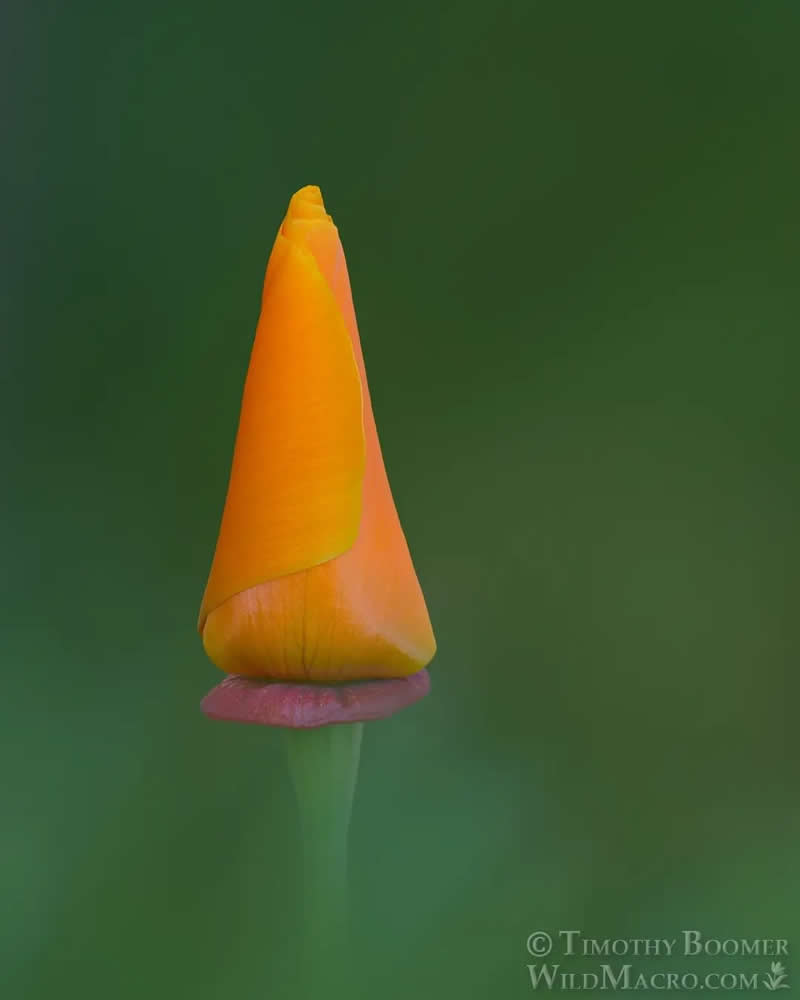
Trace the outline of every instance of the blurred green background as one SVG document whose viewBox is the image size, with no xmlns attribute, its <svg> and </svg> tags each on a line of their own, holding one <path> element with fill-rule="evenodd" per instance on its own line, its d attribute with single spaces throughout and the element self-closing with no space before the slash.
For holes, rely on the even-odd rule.
<svg viewBox="0 0 800 1000">
<path fill-rule="evenodd" d="M 692 927 L 711 937 L 786 937 L 800 949 L 797 618 L 798 121 L 800 8 L 793 2 L 368 3 L 36 2 L 6 7 L 5 63 L 12 73 L 3 185 L 7 195 L 3 355 L 4 746 L 0 994 L 10 998 L 249 1000 L 298 996 L 297 825 L 279 731 L 207 722 L 197 704 L 221 675 L 205 658 L 194 626 L 218 525 L 266 257 L 292 191 L 318 182 L 344 238 L 386 464 L 440 644 L 428 701 L 367 729 L 352 834 L 353 913 L 365 997 L 523 997 L 530 993 L 525 942 L 531 931 L 573 928 L 598 938 L 671 936 Z M 727 971 L 748 967 L 742 959 L 704 964 Z"/>
</svg>

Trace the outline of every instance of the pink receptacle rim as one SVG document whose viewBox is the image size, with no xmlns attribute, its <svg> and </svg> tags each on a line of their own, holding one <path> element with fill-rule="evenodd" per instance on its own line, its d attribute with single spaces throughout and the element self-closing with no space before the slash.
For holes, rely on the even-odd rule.
<svg viewBox="0 0 800 1000">
<path fill-rule="evenodd" d="M 238 676 L 229 676 L 206 695 L 201 704 L 202 711 L 212 719 L 299 729 L 375 720 L 389 716 L 426 696 L 431 688 L 428 670 L 424 669 L 406 677 L 363 681 L 330 685 L 259 680 Z"/>
</svg>

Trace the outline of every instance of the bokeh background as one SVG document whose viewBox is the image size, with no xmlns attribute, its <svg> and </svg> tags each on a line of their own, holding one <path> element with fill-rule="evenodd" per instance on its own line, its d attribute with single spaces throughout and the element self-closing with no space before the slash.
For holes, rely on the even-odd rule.
<svg viewBox="0 0 800 1000">
<path fill-rule="evenodd" d="M 142 0 L 139 4 L 33 1 L 5 7 L 7 110 L 3 359 L 3 791 L 0 977 L 3 998 L 231 1000 L 299 996 L 298 828 L 278 731 L 207 722 L 197 704 L 220 674 L 205 658 L 194 626 L 218 525 L 265 260 L 291 192 L 318 182 L 344 237 L 386 464 L 439 639 L 431 698 L 367 730 L 351 837 L 354 924 L 364 997 L 522 997 L 530 994 L 525 941 L 531 931 L 571 928 L 599 938 L 672 936 L 689 927 L 712 937 L 785 937 L 799 950 L 798 671 L 798 132 L 800 8 L 794 2 L 580 2 L 256 4 Z M 765 960 L 685 961 L 655 968 L 762 969 Z"/>
</svg>

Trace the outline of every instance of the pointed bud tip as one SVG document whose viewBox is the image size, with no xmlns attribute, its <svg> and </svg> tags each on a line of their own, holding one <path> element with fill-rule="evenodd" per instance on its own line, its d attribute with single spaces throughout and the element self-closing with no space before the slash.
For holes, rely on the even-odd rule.
<svg viewBox="0 0 800 1000">
<path fill-rule="evenodd" d="M 320 188 L 315 185 L 307 185 L 300 189 L 291 197 L 286 216 L 287 221 L 303 219 L 311 220 L 331 218 L 326 211 Z"/>
</svg>

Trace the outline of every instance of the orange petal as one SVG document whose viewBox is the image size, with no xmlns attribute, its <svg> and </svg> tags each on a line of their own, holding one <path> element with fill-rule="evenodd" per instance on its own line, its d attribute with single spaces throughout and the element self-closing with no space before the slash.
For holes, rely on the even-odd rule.
<svg viewBox="0 0 800 1000">
<path fill-rule="evenodd" d="M 245 386 L 231 474 L 218 542 L 200 614 L 201 630 L 208 614 L 233 595 L 259 583 L 329 560 L 352 546 L 360 524 L 365 451 L 360 380 L 350 337 L 339 307 L 312 254 L 303 245 L 279 234 L 269 261 L 262 306 Z"/>
<path fill-rule="evenodd" d="M 371 406 L 345 259 L 336 228 L 325 212 L 318 188 L 304 188 L 293 197 L 275 248 L 284 240 L 314 259 L 347 330 L 359 376 L 365 446 L 361 517 L 354 543 L 326 561 L 309 562 L 306 569 L 286 575 L 263 573 L 258 584 L 213 607 L 203 630 L 203 640 L 210 658 L 227 672 L 252 676 L 320 681 L 403 676 L 423 668 L 435 653 L 435 642 L 425 604 L 389 488 Z M 265 307 L 270 296 L 275 250 L 265 282 Z"/>
</svg>

